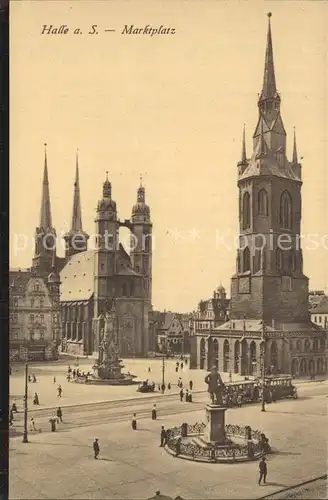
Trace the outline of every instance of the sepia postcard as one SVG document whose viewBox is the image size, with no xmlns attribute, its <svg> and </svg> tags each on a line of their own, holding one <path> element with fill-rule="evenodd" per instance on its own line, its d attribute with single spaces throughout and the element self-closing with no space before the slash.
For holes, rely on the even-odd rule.
<svg viewBox="0 0 328 500">
<path fill-rule="evenodd" d="M 34 499 L 320 499 L 327 498 L 328 251 L 328 120 L 328 5 L 327 1 L 215 0 L 102 0 L 12 0 L 9 5 L 10 91 L 10 172 L 9 371 L 8 435 L 9 443 L 9 499 Z"/>
</svg>

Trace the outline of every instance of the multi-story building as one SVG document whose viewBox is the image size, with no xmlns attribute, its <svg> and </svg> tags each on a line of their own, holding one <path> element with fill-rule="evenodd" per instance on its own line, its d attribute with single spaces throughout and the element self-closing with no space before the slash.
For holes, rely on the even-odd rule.
<svg viewBox="0 0 328 500">
<path fill-rule="evenodd" d="M 239 216 L 240 245 L 237 250 L 236 271 L 231 281 L 230 319 L 222 325 L 204 334 L 199 333 L 194 337 L 193 366 L 207 369 L 216 364 L 221 371 L 258 376 L 264 368 L 267 372 L 278 372 L 305 375 L 327 372 L 326 343 L 327 333 L 323 328 L 311 322 L 308 304 L 308 278 L 304 275 L 302 251 L 300 247 L 302 167 L 298 159 L 295 135 L 291 162 L 286 157 L 286 134 L 281 114 L 281 99 L 276 87 L 270 19 L 270 13 L 267 40 L 263 85 L 258 101 L 259 116 L 253 137 L 253 152 L 249 159 L 246 154 L 245 129 L 243 136 L 241 160 L 238 164 Z"/>
<path fill-rule="evenodd" d="M 9 325 L 10 333 L 10 356 L 12 360 L 43 360 L 58 359 L 58 346 L 60 342 L 61 323 L 60 304 L 59 300 L 60 294 L 60 279 L 57 269 L 55 246 L 56 233 L 52 225 L 47 162 L 47 156 L 45 156 L 44 174 L 42 190 L 42 199 L 39 225 L 36 230 L 35 239 L 35 254 L 31 268 L 27 270 L 10 270 L 10 288 L 9 292 L 10 300 L 10 321 Z"/>
</svg>

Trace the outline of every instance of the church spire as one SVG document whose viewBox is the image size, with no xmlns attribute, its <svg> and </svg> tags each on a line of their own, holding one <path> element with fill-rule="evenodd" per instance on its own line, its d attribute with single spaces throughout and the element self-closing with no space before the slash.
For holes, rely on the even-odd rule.
<svg viewBox="0 0 328 500">
<path fill-rule="evenodd" d="M 272 15 L 271 13 L 268 13 L 268 26 L 267 41 L 265 59 L 264 75 L 263 82 L 263 86 L 260 100 L 264 99 L 276 97 L 277 93 L 276 86 L 274 65 L 273 54 L 272 40 L 271 29 L 271 24 L 270 19 Z"/>
<path fill-rule="evenodd" d="M 243 130 L 242 148 L 241 161 L 243 163 L 245 163 L 247 161 L 246 152 L 246 148 L 245 131 L 245 125 L 244 123 Z"/>
<path fill-rule="evenodd" d="M 298 165 L 297 145 L 296 144 L 296 133 L 295 128 L 294 126 L 294 130 L 293 147 L 293 152 L 292 163 L 296 165 L 297 163 Z"/>
<path fill-rule="evenodd" d="M 82 226 L 81 202 L 80 197 L 79 174 L 79 163 L 78 150 L 77 148 L 76 157 L 76 167 L 74 187 L 73 205 L 71 227 L 69 232 L 64 235 L 64 239 L 66 244 L 65 251 L 66 259 L 77 253 L 82 252 L 87 250 L 87 243 L 89 235 L 83 231 Z"/>
<path fill-rule="evenodd" d="M 40 228 L 43 228 L 44 230 L 51 229 L 52 227 L 51 207 L 50 203 L 49 182 L 48 177 L 47 154 L 47 143 L 44 144 L 45 148 L 44 169 L 43 179 L 42 194 L 42 198 L 40 214 Z"/>
<path fill-rule="evenodd" d="M 73 209 L 72 216 L 71 231 L 77 232 L 82 231 L 82 224 L 81 205 L 80 198 L 79 175 L 78 151 L 78 149 L 76 155 L 76 171 L 74 187 Z"/>
</svg>

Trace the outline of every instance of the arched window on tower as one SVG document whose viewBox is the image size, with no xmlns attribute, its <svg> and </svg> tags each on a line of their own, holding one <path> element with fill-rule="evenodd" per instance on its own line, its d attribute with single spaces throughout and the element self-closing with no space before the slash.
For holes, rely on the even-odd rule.
<svg viewBox="0 0 328 500">
<path fill-rule="evenodd" d="M 243 272 L 250 271 L 250 251 L 248 247 L 246 247 L 243 252 Z"/>
<path fill-rule="evenodd" d="M 279 248 L 277 248 L 276 253 L 276 267 L 278 272 L 282 272 L 283 270 L 283 253 L 281 249 Z"/>
<path fill-rule="evenodd" d="M 296 258 L 294 250 L 290 250 L 289 255 L 289 267 L 290 271 L 295 272 L 296 270 Z"/>
<path fill-rule="evenodd" d="M 268 197 L 267 192 L 265 189 L 261 189 L 258 193 L 258 214 L 260 215 L 267 216 L 268 214 Z"/>
<path fill-rule="evenodd" d="M 280 203 L 280 223 L 281 227 L 287 229 L 291 229 L 292 223 L 292 202 L 291 197 L 288 191 L 284 191 L 281 196 Z"/>
<path fill-rule="evenodd" d="M 242 213 L 243 221 L 243 229 L 247 229 L 250 228 L 250 196 L 249 192 L 245 192 L 243 198 L 243 215 Z"/>
</svg>

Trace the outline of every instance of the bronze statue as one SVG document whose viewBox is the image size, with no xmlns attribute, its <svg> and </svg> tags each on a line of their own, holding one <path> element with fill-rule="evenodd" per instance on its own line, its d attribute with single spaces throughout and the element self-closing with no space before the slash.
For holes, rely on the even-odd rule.
<svg viewBox="0 0 328 500">
<path fill-rule="evenodd" d="M 212 404 L 223 405 L 223 400 L 222 396 L 223 396 L 224 387 L 225 387 L 220 374 L 215 366 L 213 366 L 210 373 L 205 377 L 205 381 L 208 385 L 208 391 L 210 395 L 211 401 Z"/>
</svg>

